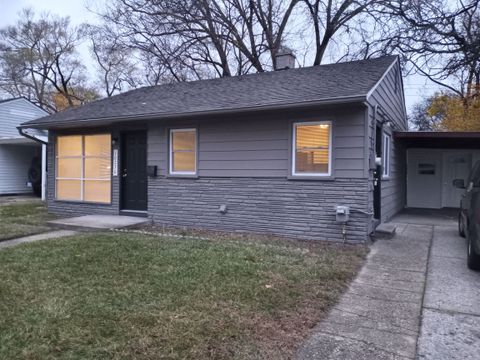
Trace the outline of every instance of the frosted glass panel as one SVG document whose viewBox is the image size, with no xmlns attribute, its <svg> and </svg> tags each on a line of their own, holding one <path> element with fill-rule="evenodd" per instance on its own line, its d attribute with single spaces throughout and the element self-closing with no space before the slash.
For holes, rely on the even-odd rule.
<svg viewBox="0 0 480 360">
<path fill-rule="evenodd" d="M 58 158 L 57 161 L 57 177 L 62 178 L 81 178 L 81 168 L 82 158 Z"/>
<path fill-rule="evenodd" d="M 91 135 L 85 136 L 85 156 L 110 156 L 111 148 L 111 138 L 110 134 L 104 134 L 100 135 Z"/>
<path fill-rule="evenodd" d="M 103 181 L 85 180 L 84 185 L 84 199 L 85 201 L 106 203 L 110 203 L 111 199 L 111 185 L 110 181 Z"/>
<path fill-rule="evenodd" d="M 81 180 L 56 180 L 56 187 L 57 199 L 64 200 L 74 200 L 81 201 Z"/>
<path fill-rule="evenodd" d="M 178 153 L 174 153 L 173 162 L 173 171 L 176 172 L 195 172 L 195 153 L 193 152 L 176 152 Z"/>
<path fill-rule="evenodd" d="M 110 158 L 85 158 L 85 178 L 87 179 L 91 178 L 96 179 L 109 179 L 110 177 L 111 166 L 111 162 Z"/>
<path fill-rule="evenodd" d="M 82 136 L 58 136 L 57 139 L 57 156 L 61 157 L 68 156 L 82 156 Z"/>
<path fill-rule="evenodd" d="M 58 200 L 71 200 L 110 203 L 111 199 L 111 134 L 95 134 L 92 135 L 61 136 L 57 137 L 56 185 L 56 195 Z M 69 180 L 62 179 L 67 177 Z"/>
<path fill-rule="evenodd" d="M 195 131 L 176 131 L 172 133 L 173 150 L 175 151 L 182 150 L 189 150 L 193 151 L 195 150 L 195 146 L 196 140 Z"/>
</svg>

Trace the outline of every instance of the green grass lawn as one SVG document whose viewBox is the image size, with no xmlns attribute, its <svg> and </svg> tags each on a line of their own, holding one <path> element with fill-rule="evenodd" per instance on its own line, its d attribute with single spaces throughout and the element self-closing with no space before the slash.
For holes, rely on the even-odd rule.
<svg viewBox="0 0 480 360">
<path fill-rule="evenodd" d="M 0 359 L 285 359 L 291 357 L 296 347 L 314 325 L 336 301 L 363 262 L 365 251 L 362 247 L 322 245 L 312 245 L 302 242 L 272 242 L 220 240 L 174 239 L 134 234 L 98 233 L 22 245 L 0 251 Z"/>
<path fill-rule="evenodd" d="M 0 241 L 23 236 L 44 232 L 48 230 L 45 222 L 53 217 L 47 213 L 46 206 L 40 201 L 29 201 L 12 204 L 0 205 Z"/>
</svg>

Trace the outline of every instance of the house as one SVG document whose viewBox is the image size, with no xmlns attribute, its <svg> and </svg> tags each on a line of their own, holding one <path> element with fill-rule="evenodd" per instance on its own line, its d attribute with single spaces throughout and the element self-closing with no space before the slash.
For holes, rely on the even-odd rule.
<svg viewBox="0 0 480 360">
<path fill-rule="evenodd" d="M 407 123 L 401 72 L 398 57 L 389 56 L 380 58 L 225 78 L 141 88 L 63 112 L 22 123 L 24 129 L 49 130 L 48 163 L 48 207 L 50 212 L 75 215 L 89 214 L 146 215 L 159 225 L 272 234 L 305 239 L 364 242 L 377 223 L 388 219 L 405 206 L 405 155 L 392 136 L 394 130 L 406 131 Z M 349 221 L 336 221 L 337 206 L 348 206 Z"/>
<path fill-rule="evenodd" d="M 17 128 L 21 123 L 38 118 L 45 117 L 48 113 L 23 97 L 3 100 L 0 100 L 0 195 L 21 194 L 32 193 L 32 188 L 36 193 L 45 195 L 45 176 L 41 176 L 46 170 L 46 146 L 42 142 L 46 143 L 48 135 L 46 131 L 40 130 L 29 130 L 31 136 L 28 138 L 19 134 Z"/>
</svg>

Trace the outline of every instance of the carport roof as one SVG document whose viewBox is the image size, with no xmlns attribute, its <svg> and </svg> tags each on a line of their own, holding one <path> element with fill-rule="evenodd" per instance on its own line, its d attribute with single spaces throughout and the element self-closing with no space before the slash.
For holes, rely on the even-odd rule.
<svg viewBox="0 0 480 360">
<path fill-rule="evenodd" d="M 471 132 L 429 131 L 406 131 L 404 132 L 395 132 L 394 137 L 400 141 L 404 145 L 409 148 L 427 148 L 450 149 L 456 148 L 461 149 L 467 148 L 470 149 L 476 149 L 480 148 L 480 132 Z"/>
</svg>

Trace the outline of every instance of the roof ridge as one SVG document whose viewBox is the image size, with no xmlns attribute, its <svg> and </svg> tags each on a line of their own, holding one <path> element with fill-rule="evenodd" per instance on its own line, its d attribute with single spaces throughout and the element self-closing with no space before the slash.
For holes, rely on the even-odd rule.
<svg viewBox="0 0 480 360">
<path fill-rule="evenodd" d="M 248 77 L 267 76 L 277 75 L 288 72 L 310 71 L 319 69 L 320 68 L 342 66 L 348 64 L 367 62 L 389 58 L 398 58 L 398 55 L 385 55 L 379 57 L 366 59 L 350 60 L 350 61 L 322 64 L 314 66 L 306 66 L 297 68 L 250 73 L 224 77 L 218 77 L 203 79 L 181 81 L 154 85 L 144 86 L 134 89 L 112 96 L 112 97 L 129 94 L 136 91 L 150 89 L 150 88 L 167 87 L 182 85 L 213 82 L 219 82 L 237 79 L 241 80 Z M 96 102 L 109 99 L 108 97 L 94 101 Z"/>
</svg>

